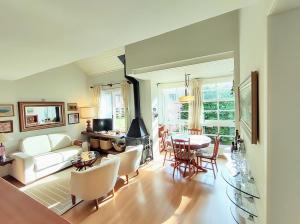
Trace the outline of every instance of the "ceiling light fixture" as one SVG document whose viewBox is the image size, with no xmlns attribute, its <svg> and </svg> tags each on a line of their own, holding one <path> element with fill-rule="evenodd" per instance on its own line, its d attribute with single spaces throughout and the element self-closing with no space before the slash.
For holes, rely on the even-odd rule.
<svg viewBox="0 0 300 224">
<path fill-rule="evenodd" d="M 188 95 L 189 79 L 190 74 L 185 74 L 185 95 L 180 97 L 179 98 L 179 102 L 182 103 L 188 103 L 192 101 L 194 101 L 194 96 L 190 95 Z"/>
</svg>

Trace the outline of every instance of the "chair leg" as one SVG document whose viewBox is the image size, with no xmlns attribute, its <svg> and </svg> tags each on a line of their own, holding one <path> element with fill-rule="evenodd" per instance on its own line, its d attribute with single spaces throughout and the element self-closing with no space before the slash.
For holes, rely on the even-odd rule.
<svg viewBox="0 0 300 224">
<path fill-rule="evenodd" d="M 188 165 L 189 169 L 189 176 L 191 177 L 192 176 L 191 167 L 191 163 L 189 161 Z"/>
<path fill-rule="evenodd" d="M 184 177 L 186 173 L 187 164 L 185 164 L 185 167 L 183 175 Z"/>
<path fill-rule="evenodd" d="M 165 164 L 166 158 L 168 151 L 166 151 L 165 154 L 163 163 L 163 167 Z"/>
<path fill-rule="evenodd" d="M 97 211 L 99 207 L 98 206 L 98 199 L 95 199 L 94 201 L 95 203 L 96 209 Z"/>
<path fill-rule="evenodd" d="M 216 178 L 215 171 L 213 162 L 211 161 L 212 168 L 214 176 L 215 180 Z"/>
<path fill-rule="evenodd" d="M 173 178 L 174 180 L 175 170 L 177 166 L 177 163 L 175 162 L 173 170 Z"/>
<path fill-rule="evenodd" d="M 218 172 L 217 161 L 215 159 L 214 163 L 215 161 L 215 164 L 217 172 Z"/>
<path fill-rule="evenodd" d="M 75 205 L 76 201 L 76 196 L 75 195 L 71 195 L 72 200 L 72 204 Z"/>
<path fill-rule="evenodd" d="M 127 185 L 129 183 L 129 179 L 128 175 L 126 175 L 126 179 Z"/>
</svg>

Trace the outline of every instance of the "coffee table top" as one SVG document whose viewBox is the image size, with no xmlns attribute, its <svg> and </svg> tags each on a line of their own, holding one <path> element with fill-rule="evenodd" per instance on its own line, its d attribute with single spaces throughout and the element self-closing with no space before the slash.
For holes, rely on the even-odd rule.
<svg viewBox="0 0 300 224">
<path fill-rule="evenodd" d="M 100 153 L 96 151 L 86 151 L 88 152 L 83 152 L 80 154 L 76 156 L 75 157 L 73 160 L 74 163 L 87 163 L 91 161 L 95 160 L 100 157 Z"/>
</svg>

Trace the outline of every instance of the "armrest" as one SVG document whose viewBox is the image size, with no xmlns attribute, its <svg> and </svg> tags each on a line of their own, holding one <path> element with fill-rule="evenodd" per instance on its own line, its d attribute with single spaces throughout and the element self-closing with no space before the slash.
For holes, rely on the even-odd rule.
<svg viewBox="0 0 300 224">
<path fill-rule="evenodd" d="M 21 182 L 25 184 L 26 184 L 35 180 L 34 163 L 34 157 L 27 154 L 23 152 L 17 152 L 10 155 L 14 160 L 12 166 L 12 176 L 19 180 Z"/>
</svg>

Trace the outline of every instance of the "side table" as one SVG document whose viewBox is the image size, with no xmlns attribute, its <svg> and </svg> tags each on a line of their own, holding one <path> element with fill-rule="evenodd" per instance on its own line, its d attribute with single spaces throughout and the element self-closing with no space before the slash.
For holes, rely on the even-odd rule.
<svg viewBox="0 0 300 224">
<path fill-rule="evenodd" d="M 11 163 L 15 160 L 14 159 L 10 157 L 6 157 L 5 159 L 1 158 L 0 159 L 0 166 L 4 166 L 8 164 L 13 164 Z"/>
</svg>

